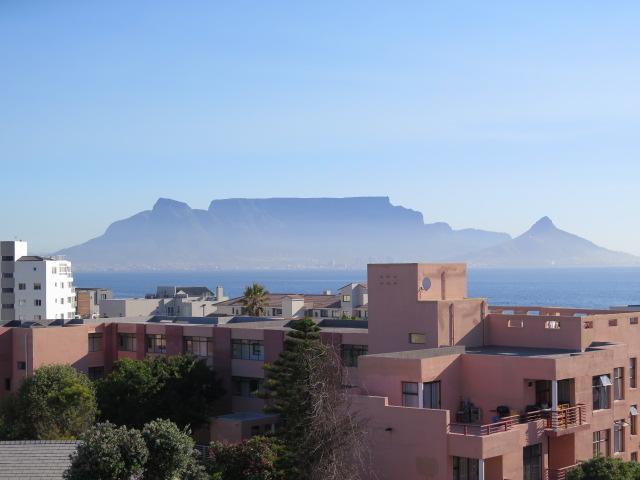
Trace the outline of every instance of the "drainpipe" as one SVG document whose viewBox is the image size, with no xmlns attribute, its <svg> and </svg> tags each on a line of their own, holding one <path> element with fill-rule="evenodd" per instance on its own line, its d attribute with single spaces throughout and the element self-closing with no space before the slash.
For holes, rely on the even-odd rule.
<svg viewBox="0 0 640 480">
<path fill-rule="evenodd" d="M 485 467 L 484 463 L 485 463 L 484 459 L 479 459 L 478 464 L 478 479 L 480 480 L 484 480 L 485 478 Z"/>
</svg>

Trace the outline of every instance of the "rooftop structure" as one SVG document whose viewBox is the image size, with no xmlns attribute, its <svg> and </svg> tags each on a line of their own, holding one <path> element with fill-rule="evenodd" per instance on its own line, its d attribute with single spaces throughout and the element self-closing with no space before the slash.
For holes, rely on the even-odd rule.
<svg viewBox="0 0 640 480">
<path fill-rule="evenodd" d="M 0 441 L 0 479 L 13 480 L 20 479 L 43 480 L 62 480 L 64 472 L 71 464 L 70 456 L 77 450 L 77 442 L 62 440 L 51 441 Z"/>
</svg>

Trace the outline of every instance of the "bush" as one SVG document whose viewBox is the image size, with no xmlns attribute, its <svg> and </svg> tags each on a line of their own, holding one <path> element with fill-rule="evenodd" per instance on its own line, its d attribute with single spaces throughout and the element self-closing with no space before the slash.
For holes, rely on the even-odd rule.
<svg viewBox="0 0 640 480">
<path fill-rule="evenodd" d="M 580 464 L 575 468 L 568 472 L 567 476 L 567 480 L 631 480 L 640 479 L 640 465 L 635 462 L 625 462 L 619 459 L 607 457 L 597 457 Z"/>
<path fill-rule="evenodd" d="M 274 438 L 256 436 L 237 444 L 229 444 L 221 442 L 212 442 L 210 446 L 210 456 L 207 461 L 206 471 L 213 475 L 213 479 L 222 480 L 246 479 L 251 480 L 277 480 L 280 476 L 276 467 L 277 454 L 280 446 Z"/>
</svg>

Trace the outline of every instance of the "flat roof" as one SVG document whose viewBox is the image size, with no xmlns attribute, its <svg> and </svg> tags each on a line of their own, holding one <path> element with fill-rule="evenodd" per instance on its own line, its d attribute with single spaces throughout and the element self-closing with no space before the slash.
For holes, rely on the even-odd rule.
<svg viewBox="0 0 640 480">
<path fill-rule="evenodd" d="M 521 357 L 561 357 L 570 356 L 583 353 L 580 350 L 572 349 L 526 347 L 499 346 L 483 346 L 479 347 L 468 347 L 465 352 L 469 354 L 484 355 L 514 356 Z"/>
</svg>

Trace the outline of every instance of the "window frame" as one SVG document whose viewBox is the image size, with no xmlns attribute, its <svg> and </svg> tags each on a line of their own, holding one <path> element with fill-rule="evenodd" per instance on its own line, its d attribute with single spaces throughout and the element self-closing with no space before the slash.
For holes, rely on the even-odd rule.
<svg viewBox="0 0 640 480">
<path fill-rule="evenodd" d="M 611 384 L 610 374 L 605 374 L 601 375 L 592 376 L 592 390 L 593 394 L 592 397 L 592 407 L 593 411 L 611 409 L 611 394 L 610 390 L 612 385 L 606 385 L 602 383 L 601 379 L 606 376 L 609 380 L 609 383 Z"/>
<path fill-rule="evenodd" d="M 145 352 L 155 354 L 166 354 L 166 334 L 145 334 Z"/>
<path fill-rule="evenodd" d="M 137 335 L 134 333 L 121 332 L 123 333 L 118 333 L 118 351 L 137 352 Z"/>
<path fill-rule="evenodd" d="M 341 359 L 343 367 L 358 367 L 358 357 L 364 355 L 368 355 L 368 345 L 356 344 L 341 344 Z"/>
<path fill-rule="evenodd" d="M 402 402 L 402 406 L 412 408 L 420 408 L 419 389 L 419 382 L 401 382 Z M 413 387 L 411 386 L 415 386 L 415 392 L 409 391 L 408 387 Z"/>
<path fill-rule="evenodd" d="M 232 359 L 239 360 L 264 361 L 264 340 L 244 339 L 231 339 Z"/>
<path fill-rule="evenodd" d="M 614 401 L 620 400 L 624 400 L 625 395 L 624 394 L 624 367 L 615 367 L 613 373 L 613 385 Z"/>
<path fill-rule="evenodd" d="M 103 350 L 103 332 L 93 332 L 88 334 L 88 352 L 98 352 Z"/>
<path fill-rule="evenodd" d="M 609 429 L 606 429 L 593 432 L 592 439 L 593 457 L 595 458 L 599 456 L 607 457 L 610 456 L 610 433 Z M 604 455 L 602 450 L 604 445 Z"/>
</svg>

